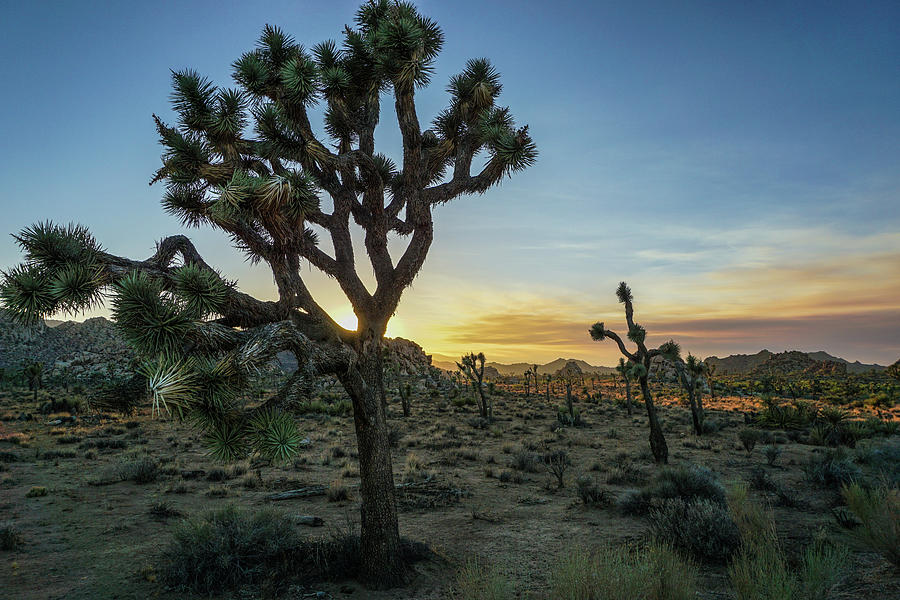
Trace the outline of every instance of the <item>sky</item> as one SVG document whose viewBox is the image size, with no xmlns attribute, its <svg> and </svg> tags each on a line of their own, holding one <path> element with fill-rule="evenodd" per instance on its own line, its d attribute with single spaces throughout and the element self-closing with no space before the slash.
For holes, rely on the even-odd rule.
<svg viewBox="0 0 900 600">
<path fill-rule="evenodd" d="M 637 320 L 646 326 L 652 345 L 673 338 L 699 356 L 786 350 L 825 351 L 852 360 L 888 364 L 900 358 L 900 2 L 516 2 L 418 1 L 419 9 L 442 25 L 446 40 L 431 85 L 417 94 L 420 121 L 427 123 L 448 101 L 445 84 L 472 57 L 488 56 L 504 77 L 500 103 L 510 107 L 519 124 L 527 123 L 540 152 L 537 164 L 481 196 L 463 197 L 436 209 L 436 236 L 424 268 L 403 299 L 387 333 L 414 339 L 430 353 L 448 356 L 483 350 L 490 360 L 542 362 L 576 356 L 594 364 L 612 364 L 618 359 L 613 345 L 593 343 L 586 332 L 595 320 L 622 332 L 623 315 L 613 290 L 625 279 L 634 291 Z M 161 155 L 151 114 L 172 122 L 170 69 L 194 68 L 220 85 L 231 86 L 230 63 L 254 45 L 265 23 L 278 25 L 307 46 L 339 37 L 359 2 L 1 2 L 0 32 L 0 179 L 0 232 L 13 232 L 42 219 L 82 222 L 112 253 L 145 259 L 162 236 L 183 232 L 192 237 L 204 257 L 258 298 L 275 298 L 271 275 L 263 266 L 251 267 L 220 232 L 185 230 L 159 207 L 163 186 L 147 186 Z M 303 272 L 318 299 L 344 325 L 353 325 L 354 315 L 334 284 L 309 269 Z M 376 138 L 380 151 L 397 158 L 400 146 L 395 120 L 385 112 Z M 0 267 L 12 266 L 22 259 L 11 237 L 1 236 Z"/>
</svg>

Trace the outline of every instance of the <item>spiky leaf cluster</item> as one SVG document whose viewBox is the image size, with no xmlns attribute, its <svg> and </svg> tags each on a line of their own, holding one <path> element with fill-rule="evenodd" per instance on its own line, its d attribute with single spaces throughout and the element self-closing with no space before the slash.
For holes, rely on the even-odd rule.
<svg viewBox="0 0 900 600">
<path fill-rule="evenodd" d="M 46 221 L 26 228 L 13 237 L 25 254 L 25 262 L 4 272 L 0 286 L 0 299 L 5 307 L 22 323 L 30 325 L 57 312 L 63 311 L 74 313 L 94 307 L 101 301 L 103 289 L 109 283 L 101 265 L 102 248 L 83 226 L 72 224 L 61 226 Z"/>
</svg>

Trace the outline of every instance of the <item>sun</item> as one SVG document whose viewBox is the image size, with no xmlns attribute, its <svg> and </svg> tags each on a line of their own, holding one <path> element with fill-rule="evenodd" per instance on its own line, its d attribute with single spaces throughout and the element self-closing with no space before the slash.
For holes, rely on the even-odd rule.
<svg viewBox="0 0 900 600">
<path fill-rule="evenodd" d="M 358 324 L 358 317 L 350 310 L 339 314 L 335 318 L 336 323 L 345 329 L 352 331 L 356 331 Z M 402 337 L 405 330 L 401 321 L 394 316 L 389 322 L 385 334 L 386 337 Z"/>
</svg>

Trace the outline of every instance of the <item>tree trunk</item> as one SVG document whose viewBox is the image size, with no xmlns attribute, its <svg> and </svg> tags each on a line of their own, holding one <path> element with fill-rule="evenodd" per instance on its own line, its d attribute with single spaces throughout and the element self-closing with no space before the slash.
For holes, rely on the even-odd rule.
<svg viewBox="0 0 900 600">
<path fill-rule="evenodd" d="M 667 464 L 668 460 L 668 450 L 657 414 L 656 409 L 649 388 L 647 377 L 640 377 L 640 384 L 648 415 L 650 431 L 650 445 L 656 463 L 663 464 Z"/>
<path fill-rule="evenodd" d="M 630 416 L 633 414 L 632 404 L 632 400 L 630 386 L 630 382 L 626 377 L 625 381 L 626 395 L 626 407 L 627 415 Z"/>
<path fill-rule="evenodd" d="M 404 580 L 406 568 L 402 559 L 389 438 L 385 407 L 379 398 L 378 351 L 381 339 L 363 341 L 357 365 L 342 377 L 342 381 L 353 402 L 359 461 L 361 509 L 361 543 L 362 565 L 361 580 L 372 587 L 387 588 L 401 584 Z"/>
</svg>

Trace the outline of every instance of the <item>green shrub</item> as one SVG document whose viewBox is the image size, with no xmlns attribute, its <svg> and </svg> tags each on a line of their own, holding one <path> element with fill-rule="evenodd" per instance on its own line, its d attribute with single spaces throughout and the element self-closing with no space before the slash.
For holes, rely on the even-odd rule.
<svg viewBox="0 0 900 600">
<path fill-rule="evenodd" d="M 842 486 L 842 496 L 850 509 L 860 522 L 859 526 L 850 531 L 850 535 L 859 545 L 879 553 L 896 567 L 900 568 L 900 493 L 896 488 L 892 489 L 882 485 L 868 490 L 856 483 Z"/>
<path fill-rule="evenodd" d="M 612 504 L 614 500 L 613 496 L 608 490 L 601 488 L 599 484 L 593 479 L 587 476 L 581 476 L 576 481 L 577 491 L 577 495 L 586 506 L 608 506 Z"/>
<path fill-rule="evenodd" d="M 748 428 L 743 428 L 738 433 L 738 437 L 741 443 L 749 455 L 750 455 L 755 447 L 757 442 L 760 438 L 760 433 L 756 430 Z"/>
<path fill-rule="evenodd" d="M 764 447 L 763 451 L 767 461 L 767 464 L 771 467 L 775 466 L 778 459 L 779 459 L 783 452 L 781 447 L 774 444 L 769 444 Z"/>
<path fill-rule="evenodd" d="M 253 513 L 230 506 L 200 517 L 185 520 L 176 527 L 172 541 L 164 553 L 160 570 L 162 582 L 177 590 L 206 595 L 220 594 L 247 585 L 259 584 L 267 580 L 282 584 L 293 581 L 308 585 L 325 580 L 352 577 L 358 572 L 362 561 L 359 537 L 351 532 L 338 533 L 326 538 L 302 538 L 298 533 L 298 528 L 290 517 L 271 510 L 265 510 Z M 423 545 L 401 540 L 401 551 L 404 562 L 412 562 L 428 556 L 429 550 Z"/>
<path fill-rule="evenodd" d="M 680 465 L 673 467 L 665 467 L 660 470 L 649 484 L 640 490 L 630 492 L 623 497 L 619 504 L 621 509 L 628 514 L 646 514 L 650 510 L 652 501 L 679 498 L 686 501 L 702 499 L 724 506 L 726 502 L 724 487 L 718 481 L 713 473 L 707 468 L 695 465 Z"/>
<path fill-rule="evenodd" d="M 736 550 L 740 541 L 738 529 L 728 510 L 720 504 L 708 500 L 698 499 L 687 501 L 680 498 L 671 498 L 663 501 L 652 509 L 649 515 L 651 530 L 655 540 L 683 551 L 699 560 L 707 562 L 725 562 Z"/>
<path fill-rule="evenodd" d="M 851 483 L 859 479 L 862 474 L 859 468 L 850 458 L 844 448 L 829 448 L 817 456 L 810 457 L 804 469 L 807 479 L 812 482 L 827 487 L 835 487 Z"/>
<path fill-rule="evenodd" d="M 514 454 L 510 466 L 517 470 L 532 473 L 537 473 L 541 464 L 541 457 L 539 454 L 523 449 Z"/>
<path fill-rule="evenodd" d="M 149 456 L 141 456 L 121 462 L 117 467 L 116 472 L 119 479 L 123 481 L 131 481 L 138 484 L 147 484 L 156 481 L 159 475 L 159 467 L 157 462 Z"/>
<path fill-rule="evenodd" d="M 0 550 L 7 551 L 13 551 L 24 542 L 20 532 L 9 522 L 0 524 Z"/>
<path fill-rule="evenodd" d="M 456 583 L 456 591 L 460 600 L 512 600 L 516 597 L 513 584 L 496 567 L 488 566 L 476 560 L 470 560 L 457 572 Z"/>
<path fill-rule="evenodd" d="M 26 494 L 26 498 L 40 497 L 47 496 L 49 492 L 47 488 L 43 486 L 32 486 Z"/>
<path fill-rule="evenodd" d="M 560 557 L 554 566 L 550 577 L 551 597 L 555 600 L 630 600 L 639 599 L 668 600 L 690 600 L 696 597 L 696 568 L 667 547 L 655 545 L 643 550 L 626 547 L 615 548 L 605 547 L 594 553 L 581 549 L 574 549 Z"/>
</svg>

